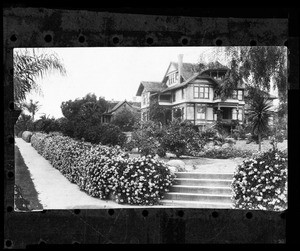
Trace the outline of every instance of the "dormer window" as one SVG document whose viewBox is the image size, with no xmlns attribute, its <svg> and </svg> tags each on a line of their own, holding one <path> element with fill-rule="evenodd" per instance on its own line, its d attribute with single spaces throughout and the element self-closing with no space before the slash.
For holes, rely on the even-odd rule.
<svg viewBox="0 0 300 251">
<path fill-rule="evenodd" d="M 172 84 L 177 82 L 178 78 L 178 73 L 176 72 L 169 75 L 169 84 Z"/>
</svg>

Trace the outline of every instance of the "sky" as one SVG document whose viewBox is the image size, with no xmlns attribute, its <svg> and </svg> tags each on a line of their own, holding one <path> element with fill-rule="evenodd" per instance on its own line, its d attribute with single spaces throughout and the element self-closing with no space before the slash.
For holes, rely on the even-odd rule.
<svg viewBox="0 0 300 251">
<path fill-rule="evenodd" d="M 63 76 L 54 72 L 36 81 L 41 87 L 43 95 L 41 96 L 34 92 L 30 93 L 27 97 L 27 101 L 31 100 L 38 101 L 41 106 L 39 111 L 36 115 L 37 119 L 44 114 L 57 118 L 63 117 L 60 106 L 62 102 L 84 97 L 87 93 L 94 93 L 98 97 L 102 96 L 107 100 L 124 101 L 122 100 L 137 101 L 141 100 L 135 96 L 141 81 L 161 81 L 171 61 L 177 62 L 178 58 L 178 54 L 183 54 L 183 62 L 192 63 L 198 63 L 201 54 L 202 61 L 207 62 L 211 61 L 212 50 L 217 47 L 190 47 L 83 47 L 47 48 L 46 52 L 54 52 L 65 66 L 67 75 Z M 217 58 L 221 63 L 225 63 L 224 58 Z M 21 48 L 16 50 L 22 50 Z"/>
</svg>

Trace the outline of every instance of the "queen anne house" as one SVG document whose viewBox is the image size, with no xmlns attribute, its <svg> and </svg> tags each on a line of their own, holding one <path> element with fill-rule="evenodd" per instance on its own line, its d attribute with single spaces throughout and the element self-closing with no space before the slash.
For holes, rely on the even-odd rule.
<svg viewBox="0 0 300 251">
<path fill-rule="evenodd" d="M 139 86 L 136 96 L 142 96 L 141 107 L 141 119 L 145 121 L 149 120 L 150 104 L 155 97 L 160 107 L 167 107 L 171 108 L 169 120 L 174 118 L 175 113 L 180 114 L 181 119 L 190 121 L 200 127 L 205 127 L 214 125 L 218 119 L 223 122 L 230 124 L 233 120 L 239 123 L 243 123 L 245 116 L 245 107 L 244 94 L 245 84 L 238 85 L 238 88 L 234 90 L 231 97 L 222 101 L 215 91 L 217 86 L 224 80 L 225 76 L 230 70 L 225 66 L 221 64 L 217 61 L 209 64 L 204 70 L 201 70 L 198 65 L 189 63 L 182 63 L 183 55 L 178 55 L 178 62 L 170 62 L 165 74 L 161 82 L 156 82 L 142 81 Z"/>
</svg>

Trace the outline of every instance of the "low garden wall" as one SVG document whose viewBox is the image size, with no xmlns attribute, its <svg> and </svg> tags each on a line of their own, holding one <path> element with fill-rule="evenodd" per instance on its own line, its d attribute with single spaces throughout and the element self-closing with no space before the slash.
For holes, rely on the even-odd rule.
<svg viewBox="0 0 300 251">
<path fill-rule="evenodd" d="M 102 199 L 110 199 L 120 203 L 124 203 L 142 205 L 151 205 L 158 204 L 160 200 L 169 189 L 175 177 L 170 171 L 167 165 L 163 162 L 148 156 L 131 159 L 119 146 L 111 147 L 101 145 L 97 145 L 81 141 L 77 141 L 66 136 L 40 133 L 34 133 L 31 139 L 31 144 L 37 151 L 40 154 L 50 162 L 53 167 L 57 169 L 72 182 L 77 184 L 81 189 L 90 195 Z"/>
</svg>

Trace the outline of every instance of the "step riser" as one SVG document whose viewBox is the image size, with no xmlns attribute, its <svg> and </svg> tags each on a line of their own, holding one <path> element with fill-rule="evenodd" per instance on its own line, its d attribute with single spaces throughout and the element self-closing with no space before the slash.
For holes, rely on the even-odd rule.
<svg viewBox="0 0 300 251">
<path fill-rule="evenodd" d="M 224 188 L 195 188 L 183 187 L 179 187 L 173 186 L 172 188 L 171 186 L 170 192 L 185 193 L 189 193 L 196 194 L 194 193 L 207 194 L 218 194 L 231 195 L 231 190 L 229 187 L 228 189 L 226 188 L 222 189 Z"/>
<path fill-rule="evenodd" d="M 201 201 L 205 202 L 230 203 L 232 202 L 230 197 L 220 196 L 199 195 L 185 194 L 173 194 L 169 193 L 165 195 L 164 199 L 168 200 L 172 200 L 179 201 L 177 200 L 190 201 L 199 201 L 199 204 Z"/>
<path fill-rule="evenodd" d="M 232 174 L 218 174 L 204 173 L 200 173 L 182 172 L 178 172 L 176 173 L 175 173 L 177 178 L 185 178 L 202 179 L 221 179 L 232 180 L 233 176 Z"/>
<path fill-rule="evenodd" d="M 175 179 L 174 181 L 174 185 L 178 185 L 195 186 L 202 186 L 219 187 L 230 187 L 232 182 L 233 181 L 227 181 L 209 180 L 185 180 Z"/>
<path fill-rule="evenodd" d="M 231 203 L 230 205 L 228 204 L 223 205 L 217 204 L 201 204 L 201 202 L 196 204 L 197 203 L 180 203 L 179 201 L 173 202 L 175 203 L 166 202 L 162 201 L 163 205 L 166 206 L 175 207 L 192 208 L 217 208 L 230 209 L 231 207 Z"/>
</svg>

